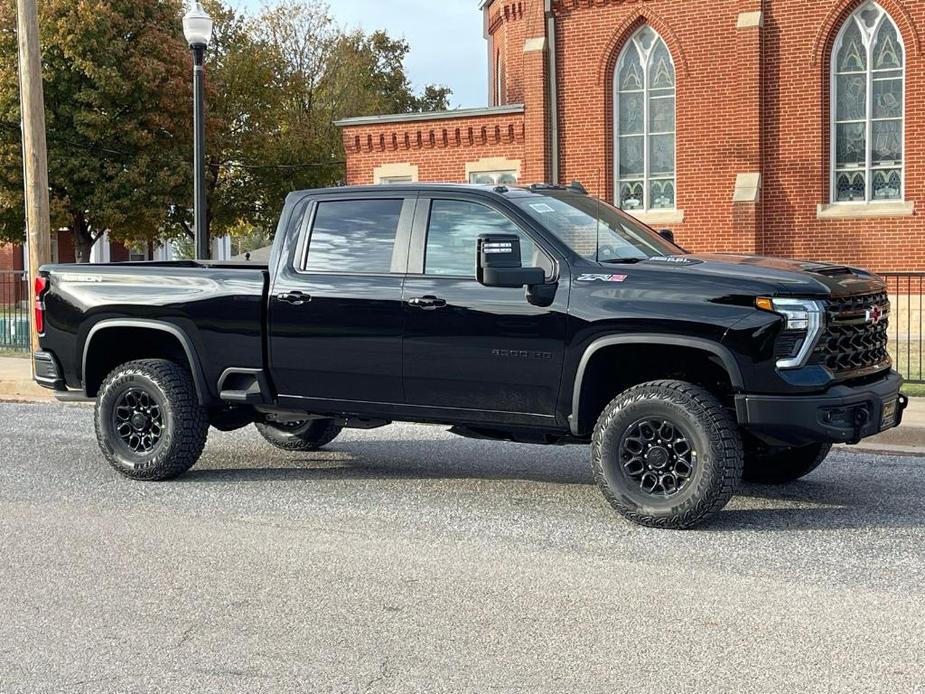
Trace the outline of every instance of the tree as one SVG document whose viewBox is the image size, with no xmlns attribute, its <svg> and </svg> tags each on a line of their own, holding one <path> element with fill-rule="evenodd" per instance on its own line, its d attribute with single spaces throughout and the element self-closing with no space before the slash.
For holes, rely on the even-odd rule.
<svg viewBox="0 0 925 694">
<path fill-rule="evenodd" d="M 192 103 L 190 54 L 181 34 L 182 1 L 176 0 L 45 0 L 40 4 L 49 134 L 49 169 L 55 226 L 73 231 L 79 260 L 87 261 L 95 241 L 107 230 L 113 240 L 133 244 L 192 237 Z M 215 34 L 207 56 L 207 189 L 209 233 L 243 236 L 269 234 L 288 191 L 334 185 L 342 180 L 344 155 L 340 132 L 332 123 L 344 117 L 448 108 L 449 89 L 431 85 L 416 94 L 403 66 L 410 46 L 381 32 L 344 31 L 334 23 L 325 3 L 282 0 L 251 17 L 235 12 L 221 0 L 206 0 L 206 7 L 215 20 Z M 22 185 L 15 33 L 15 0 L 0 1 L 0 238 L 22 240 Z"/>
<path fill-rule="evenodd" d="M 187 152 L 190 146 L 191 90 L 188 79 L 189 57 L 180 35 L 181 3 L 177 0 L 46 0 L 40 4 L 40 25 L 42 34 L 46 108 L 49 134 L 49 177 L 53 205 L 64 216 L 59 225 L 74 233 L 78 261 L 88 261 L 92 246 L 106 230 L 116 241 L 133 242 L 148 241 L 161 236 L 177 191 L 189 187 Z M 6 28 L 0 34 L 0 124 L 0 190 L 0 203 L 6 207 L 14 196 L 9 192 L 21 187 L 21 172 L 10 164 L 19 154 L 19 114 L 14 31 Z M 15 0 L 0 0 L 0 27 L 15 27 Z"/>
<path fill-rule="evenodd" d="M 341 136 L 333 121 L 349 116 L 448 108 L 449 89 L 428 85 L 420 96 L 414 93 L 403 64 L 409 48 L 406 42 L 391 40 L 386 33 L 345 32 L 336 26 L 325 4 L 282 0 L 246 21 L 227 12 L 218 23 L 234 29 L 211 49 L 208 77 L 216 96 L 210 96 L 209 111 L 219 131 L 210 133 L 210 198 L 214 212 L 214 233 L 250 236 L 262 229 L 266 235 L 275 227 L 276 217 L 287 193 L 296 190 L 334 185 L 342 180 L 344 154 Z M 222 6 L 216 1 L 209 11 L 222 12 Z"/>
</svg>

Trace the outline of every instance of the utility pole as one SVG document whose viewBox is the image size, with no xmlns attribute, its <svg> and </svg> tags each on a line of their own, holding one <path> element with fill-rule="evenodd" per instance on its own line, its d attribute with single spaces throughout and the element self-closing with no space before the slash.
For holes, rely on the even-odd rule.
<svg viewBox="0 0 925 694">
<path fill-rule="evenodd" d="M 24 169 L 24 184 L 28 245 L 30 306 L 35 306 L 35 281 L 40 266 L 50 261 L 50 212 L 47 158 L 46 125 L 41 64 L 41 53 L 36 0 L 17 0 L 18 8 L 17 32 L 18 36 L 21 108 Z M 38 334 L 32 321 L 32 351 L 39 351 Z"/>
</svg>

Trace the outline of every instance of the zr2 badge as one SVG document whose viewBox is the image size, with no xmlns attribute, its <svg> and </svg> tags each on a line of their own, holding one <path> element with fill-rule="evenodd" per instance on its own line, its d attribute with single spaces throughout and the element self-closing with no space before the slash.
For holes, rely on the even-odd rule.
<svg viewBox="0 0 925 694">
<path fill-rule="evenodd" d="M 629 277 L 625 275 L 613 274 L 583 274 L 578 277 L 577 281 L 582 282 L 594 282 L 598 281 L 605 282 L 613 282 L 620 283 L 625 282 Z"/>
</svg>

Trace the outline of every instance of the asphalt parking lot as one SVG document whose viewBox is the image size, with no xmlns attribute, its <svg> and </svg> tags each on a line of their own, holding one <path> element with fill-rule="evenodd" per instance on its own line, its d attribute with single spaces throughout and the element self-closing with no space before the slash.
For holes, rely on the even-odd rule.
<svg viewBox="0 0 925 694">
<path fill-rule="evenodd" d="M 808 479 L 785 488 L 745 486 L 718 520 L 698 531 L 678 532 L 640 529 L 615 516 L 591 482 L 585 449 L 532 447 L 464 440 L 440 428 L 400 425 L 367 432 L 347 432 L 324 453 L 289 455 L 267 446 L 252 430 L 212 436 L 201 465 L 173 483 L 141 484 L 122 479 L 102 462 L 93 439 L 91 409 L 81 406 L 6 403 L 0 411 L 0 692 L 144 692 L 181 691 L 440 692 L 925 691 L 925 459 L 839 452 Z"/>
</svg>

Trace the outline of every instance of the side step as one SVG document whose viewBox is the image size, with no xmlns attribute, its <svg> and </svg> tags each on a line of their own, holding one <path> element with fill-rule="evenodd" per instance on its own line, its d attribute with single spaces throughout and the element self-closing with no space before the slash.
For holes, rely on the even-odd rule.
<svg viewBox="0 0 925 694">
<path fill-rule="evenodd" d="M 266 375 L 262 369 L 229 368 L 221 376 L 218 387 L 220 399 L 225 402 L 241 405 L 254 405 L 271 404 L 273 401 Z"/>
</svg>

